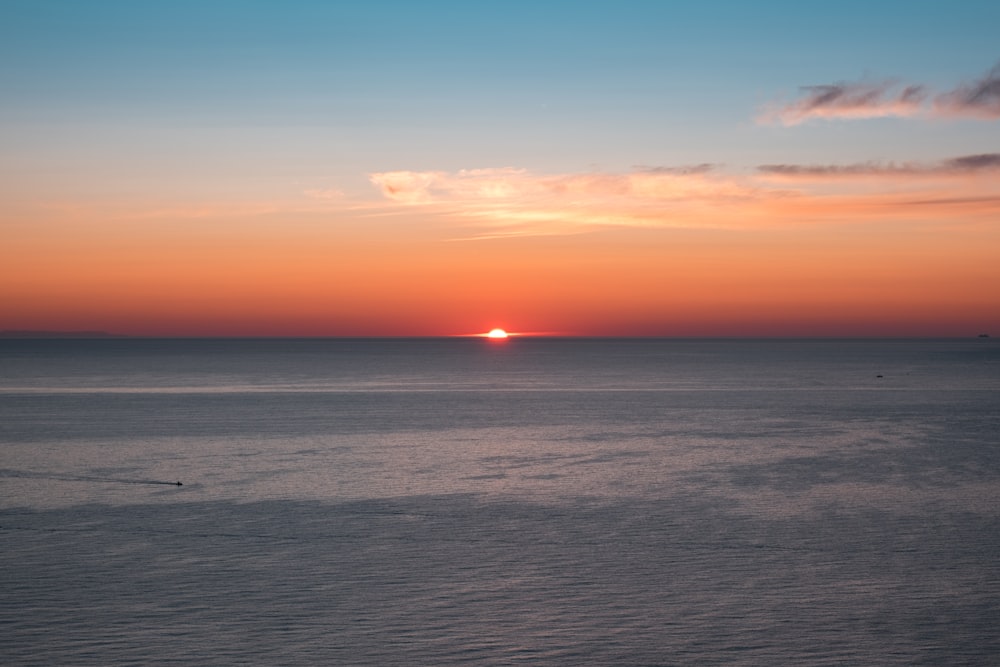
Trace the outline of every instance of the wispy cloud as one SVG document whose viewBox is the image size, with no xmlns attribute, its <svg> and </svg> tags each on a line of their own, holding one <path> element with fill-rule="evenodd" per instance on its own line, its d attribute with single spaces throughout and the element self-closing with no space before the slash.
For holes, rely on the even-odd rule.
<svg viewBox="0 0 1000 667">
<path fill-rule="evenodd" d="M 952 225 L 994 223 L 1000 213 L 1000 153 L 984 153 L 950 158 L 932 162 L 884 162 L 872 161 L 842 165 L 806 164 L 761 164 L 757 169 L 760 180 L 794 189 L 798 194 L 794 202 L 779 207 L 782 216 L 801 215 L 803 220 L 879 221 L 902 220 Z"/>
<path fill-rule="evenodd" d="M 506 168 L 440 172 L 391 171 L 371 174 L 371 182 L 378 187 L 390 206 L 422 209 L 422 215 L 445 216 L 464 229 L 458 239 L 478 239 L 534 235 L 575 234 L 610 227 L 750 229 L 785 225 L 819 223 L 848 224 L 867 221 L 921 218 L 916 209 L 935 205 L 936 220 L 982 219 L 983 214 L 995 216 L 1000 202 L 1000 180 L 992 177 L 1000 168 L 1000 154 L 989 153 L 956 157 L 931 163 L 868 162 L 844 165 L 812 165 L 780 164 L 760 165 L 752 174 L 726 173 L 707 167 L 648 167 L 628 173 L 537 174 L 521 169 Z"/>
<path fill-rule="evenodd" d="M 956 170 L 969 171 L 1000 169 L 1000 153 L 986 153 L 953 158 L 942 163 L 946 167 Z"/>
<path fill-rule="evenodd" d="M 984 76 L 974 83 L 961 85 L 952 91 L 938 96 L 934 102 L 934 110 L 938 115 L 949 116 L 971 116 L 989 119 L 1000 119 L 1000 62 Z"/>
<path fill-rule="evenodd" d="M 1000 153 L 986 153 L 952 158 L 932 163 L 910 162 L 899 163 L 870 161 L 845 165 L 830 165 L 768 164 L 758 166 L 757 170 L 763 174 L 793 178 L 801 177 L 805 178 L 868 177 L 889 176 L 893 177 L 908 176 L 931 176 L 962 175 L 978 172 L 1000 170 Z"/>
<path fill-rule="evenodd" d="M 336 188 L 315 188 L 303 191 L 304 195 L 311 198 L 321 200 L 336 200 L 344 198 L 345 196 L 344 192 Z"/>
<path fill-rule="evenodd" d="M 927 94 L 923 86 L 913 85 L 904 87 L 900 90 L 895 83 L 842 83 L 801 87 L 805 95 L 794 102 L 771 106 L 758 117 L 758 121 L 764 123 L 779 123 L 787 126 L 796 125 L 811 119 L 851 119 L 899 116 L 910 116 L 920 113 Z"/>
<path fill-rule="evenodd" d="M 538 175 L 523 169 L 499 168 L 464 170 L 452 173 L 435 171 L 431 172 L 395 171 L 370 174 L 370 181 L 380 188 L 384 196 L 395 201 L 414 204 L 474 200 L 484 203 L 515 199 L 557 197 L 569 202 L 585 203 L 593 198 L 624 197 L 655 201 L 679 201 L 711 197 L 741 198 L 751 196 L 753 191 L 727 177 L 711 175 L 708 164 L 694 167 L 646 167 L 627 174 L 597 173 Z"/>
<path fill-rule="evenodd" d="M 52 201 L 38 203 L 40 209 L 50 211 L 61 216 L 90 220 L 97 218 L 108 221 L 135 221 L 156 220 L 193 221 L 246 220 L 263 217 L 308 214 L 335 214 L 348 213 L 356 215 L 371 207 L 370 202 L 359 201 L 336 189 L 307 190 L 296 195 L 270 199 L 207 199 L 201 202 L 186 200 L 147 202 L 91 199 L 85 202 L 71 201 Z"/>
<path fill-rule="evenodd" d="M 802 95 L 795 101 L 769 104 L 757 117 L 758 123 L 791 126 L 815 119 L 859 119 L 893 117 L 966 117 L 986 119 L 1000 119 L 1000 63 L 980 79 L 972 83 L 964 83 L 947 92 L 935 94 L 923 84 L 901 84 L 897 82 L 845 82 L 801 87 Z"/>
<path fill-rule="evenodd" d="M 681 175 L 704 174 L 716 170 L 718 165 L 710 163 L 700 163 L 700 164 L 676 166 L 659 166 L 637 165 L 635 167 L 636 171 L 648 173 L 661 173 Z"/>
<path fill-rule="evenodd" d="M 728 206 L 759 197 L 754 187 L 732 177 L 711 174 L 709 169 L 699 166 L 650 168 L 625 174 L 595 173 L 540 175 L 521 169 L 501 168 L 440 172 L 392 171 L 371 174 L 370 179 L 390 201 L 403 205 L 427 207 L 444 214 L 456 215 L 489 228 L 487 236 L 565 233 L 579 233 L 582 229 L 606 226 L 688 226 L 692 216 L 705 215 L 706 209 Z"/>
</svg>

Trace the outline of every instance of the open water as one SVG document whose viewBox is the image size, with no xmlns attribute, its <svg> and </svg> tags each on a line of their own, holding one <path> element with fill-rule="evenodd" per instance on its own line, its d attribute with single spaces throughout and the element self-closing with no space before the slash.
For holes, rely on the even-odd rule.
<svg viewBox="0 0 1000 667">
<path fill-rule="evenodd" d="M 1000 657 L 1000 343 L 992 340 L 569 340 L 526 339 L 488 340 L 0 340 L 0 663 L 7 665 L 989 665 Z"/>
</svg>

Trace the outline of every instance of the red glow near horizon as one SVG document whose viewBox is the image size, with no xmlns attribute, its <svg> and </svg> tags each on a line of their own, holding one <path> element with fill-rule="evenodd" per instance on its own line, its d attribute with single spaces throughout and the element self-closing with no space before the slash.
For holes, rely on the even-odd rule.
<svg viewBox="0 0 1000 667">
<path fill-rule="evenodd" d="M 276 337 L 485 337 L 500 317 L 509 339 L 521 337 L 614 337 L 963 336 L 1000 330 L 995 286 L 1000 278 L 1000 263 L 996 262 L 997 233 L 975 225 L 958 233 L 890 236 L 869 227 L 793 232 L 781 230 L 739 235 L 739 244 L 718 233 L 621 230 L 573 237 L 544 237 L 465 245 L 380 236 L 374 239 L 305 238 L 301 229 L 273 228 L 234 250 L 212 241 L 196 252 L 171 244 L 164 230 L 136 231 L 124 249 L 111 228 L 103 231 L 95 224 L 44 235 L 11 234 L 0 249 L 5 274 L 15 279 L 0 282 L 0 330 L 43 331 L 98 331 L 137 336 Z M 370 262 L 332 263 L 320 250 L 331 250 L 334 240 L 337 252 L 370 257 Z"/>
</svg>

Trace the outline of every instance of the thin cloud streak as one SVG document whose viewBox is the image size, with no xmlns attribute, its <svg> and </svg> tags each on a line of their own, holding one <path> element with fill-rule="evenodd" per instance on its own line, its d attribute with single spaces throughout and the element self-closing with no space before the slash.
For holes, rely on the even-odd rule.
<svg viewBox="0 0 1000 667">
<path fill-rule="evenodd" d="M 197 221 L 209 223 L 218 220 L 251 219 L 269 216 L 346 213 L 353 215 L 389 215 L 384 206 L 354 200 L 337 190 L 306 191 L 299 197 L 269 200 L 209 200 L 198 203 L 180 201 L 173 203 L 157 203 L 147 204 L 136 202 L 104 201 L 72 202 L 48 202 L 38 204 L 39 210 L 51 212 L 68 219 L 119 221 L 131 221 L 135 222 L 152 220 Z"/>
<path fill-rule="evenodd" d="M 963 84 L 952 91 L 939 96 L 935 99 L 934 108 L 935 114 L 941 116 L 970 116 L 988 119 L 1000 119 L 1000 62 L 981 79 L 971 84 Z"/>
<path fill-rule="evenodd" d="M 769 104 L 757 117 L 758 124 L 779 124 L 792 127 L 814 119 L 827 120 L 841 120 L 898 117 L 976 118 L 987 120 L 1000 119 L 1000 62 L 980 79 L 972 83 L 964 83 L 947 92 L 932 95 L 927 86 L 920 84 L 901 85 L 895 82 L 842 82 L 833 84 L 802 86 L 803 95 L 793 102 Z"/>
<path fill-rule="evenodd" d="M 680 175 L 705 174 L 716 170 L 718 165 L 710 163 L 701 163 L 701 164 L 678 166 L 659 166 L 637 165 L 633 168 L 637 171 L 645 173 L 662 173 Z"/>
<path fill-rule="evenodd" d="M 952 158 L 935 163 L 921 163 L 911 162 L 901 163 L 872 161 L 845 165 L 820 165 L 774 164 L 761 165 L 756 168 L 762 174 L 782 177 L 795 178 L 879 177 L 886 176 L 892 177 L 965 175 L 980 172 L 1000 170 L 1000 153 L 986 153 Z"/>
<path fill-rule="evenodd" d="M 596 173 L 545 175 L 535 175 L 523 169 L 499 168 L 464 170 L 454 173 L 400 171 L 372 173 L 370 179 L 388 199 L 403 203 L 438 203 L 442 201 L 474 199 L 480 201 L 522 200 L 526 197 L 558 197 L 582 203 L 593 197 L 625 197 L 665 202 L 708 198 L 715 199 L 722 198 L 741 199 L 753 196 L 753 191 L 730 178 L 709 176 L 706 170 L 680 170 L 661 168 L 622 174 Z"/>
<path fill-rule="evenodd" d="M 797 125 L 811 119 L 856 119 L 912 116 L 920 113 L 927 94 L 923 86 L 907 86 L 897 93 L 893 90 L 895 85 L 891 83 L 839 83 L 827 85 L 804 86 L 805 96 L 797 101 L 765 110 L 758 118 L 758 122 L 768 124 L 776 122 L 786 126 Z"/>
<path fill-rule="evenodd" d="M 308 197 L 321 200 L 335 200 L 344 198 L 345 196 L 344 192 L 335 188 L 315 188 L 303 191 L 303 194 Z"/>
</svg>

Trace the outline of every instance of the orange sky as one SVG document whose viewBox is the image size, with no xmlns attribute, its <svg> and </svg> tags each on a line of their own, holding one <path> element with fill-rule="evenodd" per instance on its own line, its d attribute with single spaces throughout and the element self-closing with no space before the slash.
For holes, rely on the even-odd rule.
<svg viewBox="0 0 1000 667">
<path fill-rule="evenodd" d="M 582 335 L 963 335 L 999 327 L 1000 235 L 988 221 L 997 204 L 980 205 L 970 212 L 950 210 L 956 221 L 944 224 L 891 208 L 872 216 L 855 209 L 883 206 L 873 202 L 823 204 L 796 200 L 787 204 L 794 213 L 781 213 L 782 202 L 728 204 L 709 225 L 698 212 L 694 223 L 611 227 L 601 223 L 574 234 L 537 228 L 497 238 L 475 238 L 485 230 L 474 216 L 451 206 L 416 207 L 389 202 L 356 210 L 343 202 L 323 210 L 274 210 L 265 213 L 168 211 L 141 220 L 141 210 L 112 212 L 82 208 L 47 211 L 8 234 L 2 255 L 6 279 L 0 289 L 5 329 L 105 330 L 140 335 L 443 335 L 476 333 L 499 325 L 507 330 Z M 829 221 L 830 209 L 851 208 L 849 222 Z"/>
<path fill-rule="evenodd" d="M 102 330 L 121 334 L 201 336 L 448 336 L 491 330 L 589 336 L 967 336 L 1000 331 L 1000 68 L 995 32 L 1000 5 L 908 6 L 905 13 L 866 5 L 863 27 L 839 5 L 790 11 L 763 3 L 628 3 L 627 11 L 613 4 L 471 3 L 460 14 L 433 3 L 304 3 L 292 3 L 299 12 L 257 4 L 235 14 L 209 2 L 195 23 L 177 6 L 99 3 L 18 4 L 0 26 L 0 146 L 0 330 Z M 934 33 L 938 50 L 928 50 L 923 35 Z"/>
</svg>

